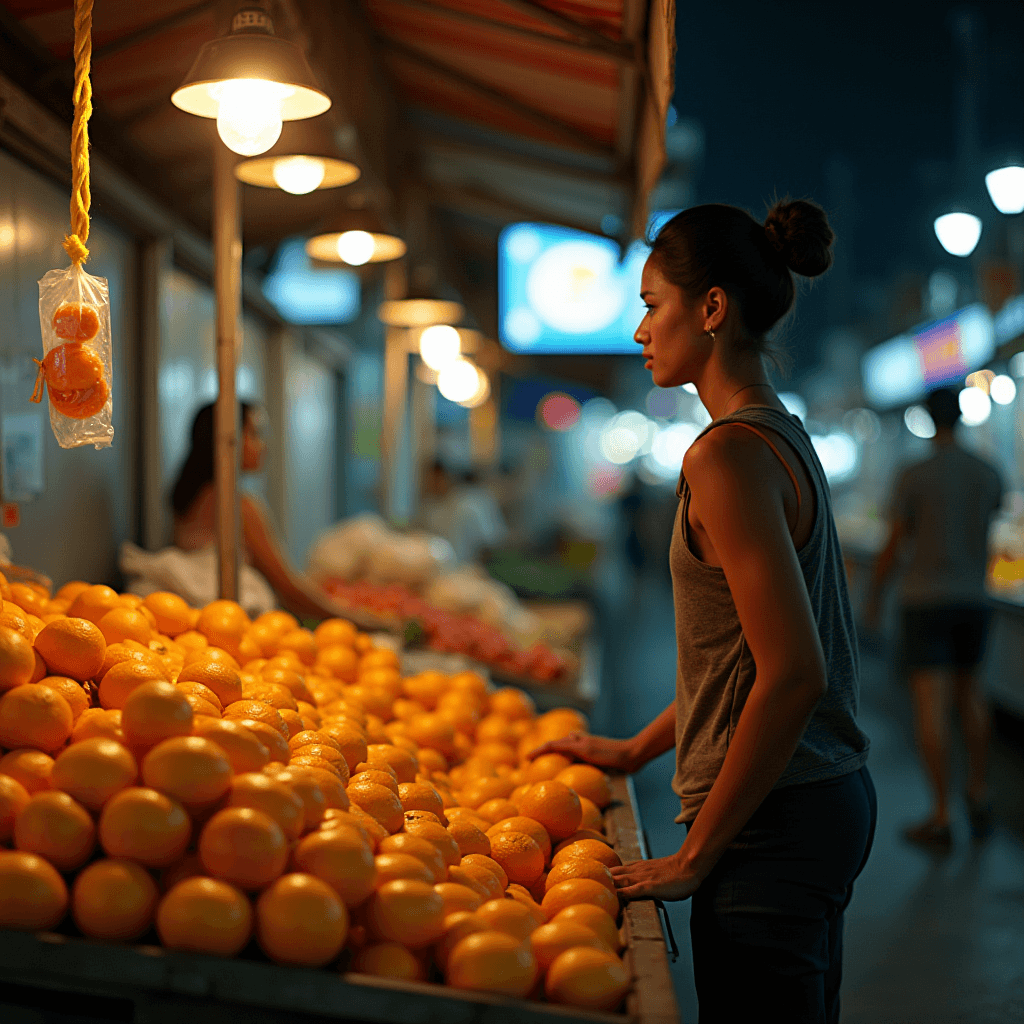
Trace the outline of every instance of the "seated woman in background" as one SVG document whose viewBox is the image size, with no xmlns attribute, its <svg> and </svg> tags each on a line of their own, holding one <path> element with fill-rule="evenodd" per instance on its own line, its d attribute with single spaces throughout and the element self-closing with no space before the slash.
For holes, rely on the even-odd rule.
<svg viewBox="0 0 1024 1024">
<path fill-rule="evenodd" d="M 243 556 L 246 562 L 266 578 L 284 608 L 300 618 L 325 618 L 343 615 L 344 611 L 302 574 L 294 571 L 289 563 L 266 510 L 258 500 L 246 493 L 240 491 L 239 498 Z M 182 467 L 172 493 L 172 504 L 174 515 L 174 545 L 184 551 L 197 551 L 216 542 L 216 509 L 214 481 L 214 405 L 209 404 L 198 411 L 193 422 L 190 451 Z M 243 402 L 241 406 L 242 423 L 241 446 L 241 472 L 246 473 L 260 472 L 267 447 L 259 431 L 258 408 Z"/>
</svg>

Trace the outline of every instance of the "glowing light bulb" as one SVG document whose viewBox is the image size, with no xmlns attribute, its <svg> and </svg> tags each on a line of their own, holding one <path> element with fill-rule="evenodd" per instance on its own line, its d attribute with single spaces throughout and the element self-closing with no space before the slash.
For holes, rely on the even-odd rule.
<svg viewBox="0 0 1024 1024">
<path fill-rule="evenodd" d="M 421 358 L 425 364 L 435 370 L 439 371 L 458 359 L 460 354 L 460 339 L 457 329 L 447 325 L 435 325 L 426 328 L 420 335 L 419 346 Z M 456 402 L 462 399 L 451 399 Z"/>
<path fill-rule="evenodd" d="M 273 146 L 280 136 L 282 128 L 282 100 L 294 91 L 291 87 L 259 79 L 233 79 L 218 83 L 209 90 L 219 104 L 217 123 L 218 133 L 226 146 L 234 152 L 244 156 L 255 156 L 265 152 Z"/>
<path fill-rule="evenodd" d="M 982 424 L 988 419 L 991 412 L 991 401 L 988 395 L 981 389 L 973 386 L 962 390 L 959 395 L 959 401 L 963 422 L 968 426 L 976 426 Z"/>
<path fill-rule="evenodd" d="M 438 382 L 438 388 L 442 396 L 453 402 L 460 403 L 472 398 L 476 393 L 480 385 L 477 367 L 469 361 L 464 359 L 457 359 L 448 363 L 439 371 Z"/>
<path fill-rule="evenodd" d="M 985 177 L 986 186 L 993 203 L 1002 214 L 1013 215 L 1024 212 L 1024 166 L 1007 166 L 988 173 Z"/>
<path fill-rule="evenodd" d="M 292 194 L 307 194 L 317 189 L 322 182 L 326 172 L 324 160 L 298 155 L 277 160 L 274 164 L 272 173 L 275 182 L 279 188 Z"/>
<path fill-rule="evenodd" d="M 359 230 L 354 230 L 340 233 L 336 245 L 339 258 L 350 265 L 357 266 L 366 264 L 374 255 L 375 245 L 373 237 L 370 233 Z"/>
<path fill-rule="evenodd" d="M 934 229 L 937 237 L 944 249 L 952 255 L 963 257 L 969 256 L 974 250 L 981 236 L 982 224 L 979 218 L 968 213 L 954 212 L 938 217 L 934 223 Z"/>
</svg>

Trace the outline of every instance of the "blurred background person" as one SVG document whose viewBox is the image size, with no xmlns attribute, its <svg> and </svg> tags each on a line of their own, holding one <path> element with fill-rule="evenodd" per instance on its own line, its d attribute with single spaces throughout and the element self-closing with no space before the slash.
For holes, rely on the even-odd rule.
<svg viewBox="0 0 1024 1024">
<path fill-rule="evenodd" d="M 240 491 L 238 496 L 244 557 L 247 564 L 265 577 L 283 607 L 301 619 L 322 619 L 345 614 L 314 583 L 292 568 L 267 510 L 256 497 Z M 216 502 L 214 482 L 214 404 L 201 407 L 193 421 L 190 451 L 180 470 L 171 497 L 174 519 L 173 544 L 185 553 L 201 550 L 216 543 Z M 241 407 L 241 472 L 256 473 L 262 469 L 267 447 L 260 428 L 262 418 L 258 407 L 242 402 Z"/>
<path fill-rule="evenodd" d="M 421 518 L 422 526 L 430 532 L 446 539 L 451 543 L 459 563 L 484 562 L 488 553 L 505 542 L 509 535 L 509 530 L 495 497 L 480 481 L 477 473 L 472 470 L 464 474 L 461 481 L 456 481 L 442 460 L 436 459 L 428 468 L 425 479 Z"/>
<path fill-rule="evenodd" d="M 991 714 L 978 677 L 990 616 L 984 591 L 989 526 L 1002 501 L 1003 485 L 998 470 L 957 443 L 955 427 L 961 415 L 956 391 L 947 387 L 930 392 L 926 404 L 936 429 L 930 456 L 901 470 L 894 485 L 889 511 L 890 535 L 875 564 L 866 612 L 867 624 L 877 626 L 883 590 L 904 553 L 908 558 L 899 593 L 905 666 L 910 677 L 918 747 L 933 794 L 933 812 L 924 820 L 903 830 L 906 840 L 941 851 L 950 849 L 949 778 L 951 697 L 959 711 L 968 764 L 966 799 L 973 838 L 985 839 L 992 830 L 992 813 L 987 794 L 986 773 Z"/>
</svg>

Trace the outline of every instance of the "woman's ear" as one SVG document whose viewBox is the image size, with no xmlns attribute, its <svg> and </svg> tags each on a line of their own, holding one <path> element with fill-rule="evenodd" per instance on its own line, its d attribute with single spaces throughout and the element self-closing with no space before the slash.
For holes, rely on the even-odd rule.
<svg viewBox="0 0 1024 1024">
<path fill-rule="evenodd" d="M 728 311 L 728 297 L 725 290 L 717 286 L 709 290 L 704 300 L 704 315 L 705 323 L 712 331 L 717 330 L 722 326 Z"/>
</svg>

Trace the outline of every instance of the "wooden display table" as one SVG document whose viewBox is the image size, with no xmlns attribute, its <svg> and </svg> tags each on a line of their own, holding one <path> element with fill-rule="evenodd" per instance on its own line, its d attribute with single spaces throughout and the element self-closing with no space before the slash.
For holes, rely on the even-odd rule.
<svg viewBox="0 0 1024 1024">
<path fill-rule="evenodd" d="M 627 904 L 622 917 L 623 955 L 635 981 L 622 1013 L 594 1013 L 543 1003 L 462 991 L 436 984 L 402 982 L 356 974 L 280 966 L 242 957 L 229 959 L 170 951 L 154 945 L 121 946 L 53 933 L 0 932 L 0 1021 L 23 1018 L 22 1008 L 37 1008 L 95 1020 L 153 1024 L 304 1024 L 326 1019 L 379 1024 L 556 1024 L 577 1021 L 611 1024 L 676 1024 L 678 1017 L 660 921 L 653 902 Z M 613 778 L 614 802 L 605 812 L 605 829 L 623 860 L 639 859 L 643 841 L 629 779 Z"/>
</svg>

